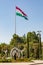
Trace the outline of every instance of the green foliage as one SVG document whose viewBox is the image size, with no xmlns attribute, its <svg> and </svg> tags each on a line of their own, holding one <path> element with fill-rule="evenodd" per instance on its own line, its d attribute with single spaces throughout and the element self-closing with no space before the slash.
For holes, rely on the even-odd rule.
<svg viewBox="0 0 43 65">
<path fill-rule="evenodd" d="M 28 32 L 27 35 L 27 40 L 28 38 L 27 43 L 27 48 L 30 48 L 26 50 L 30 51 L 27 53 L 31 55 L 29 56 L 33 56 L 33 54 L 35 58 L 39 58 L 40 55 L 40 58 L 42 53 L 40 52 L 42 51 L 41 46 L 42 48 L 41 43 L 41 39 L 39 35 L 38 37 L 38 33 L 37 35 L 34 31 L 32 32 Z M 34 53 L 33 51 L 34 48 Z M 32 42 L 32 43 L 31 44 L 31 42 Z"/>
<path fill-rule="evenodd" d="M 34 31 L 32 32 L 28 32 L 27 35 L 28 33 L 29 42 L 33 41 L 33 43 L 38 43 L 39 41 L 39 39 L 36 33 Z"/>
<path fill-rule="evenodd" d="M 0 59 L 0 62 L 4 63 L 7 62 L 12 62 L 12 60 L 10 59 Z"/>
<path fill-rule="evenodd" d="M 28 31 L 27 36 L 26 38 L 25 34 L 21 37 L 15 34 L 13 35 L 11 41 L 10 40 L 10 44 L 7 45 L 6 43 L 1 43 L 0 46 L 0 59 L 1 57 L 0 62 L 19 62 L 17 61 L 21 62 L 26 61 L 26 62 L 32 59 L 33 58 L 37 59 L 38 57 L 39 59 L 39 53 L 40 53 L 40 57 L 42 57 L 43 53 L 41 46 L 41 38 L 38 37 L 41 37 L 37 35 L 40 35 L 35 33 L 37 32 L 32 31 L 34 32 L 29 32 Z M 11 49 L 15 47 L 15 46 L 19 48 L 20 50 L 24 50 L 23 54 L 26 55 L 27 58 L 23 57 L 22 59 L 18 59 L 15 61 L 14 59 L 4 59 L 4 60 L 1 58 L 5 57 L 6 58 L 6 54 L 2 51 L 5 51 L 7 48 L 8 52 L 8 56 L 10 56 L 10 53 Z M 40 46 L 39 44 L 40 42 Z M 25 51 L 24 49 L 25 47 Z M 42 55 L 41 53 L 42 51 Z M 40 39 L 40 40 L 39 41 L 39 39 Z M 40 49 L 40 52 L 39 51 Z M 26 52 L 26 53 L 25 54 L 25 52 Z"/>
<path fill-rule="evenodd" d="M 23 50 L 24 46 L 21 45 L 20 48 L 20 50 Z"/>
<path fill-rule="evenodd" d="M 31 58 L 17 58 L 15 61 L 12 57 L 12 59 L 0 59 L 0 63 L 3 63 L 8 62 L 6 63 L 15 62 L 29 62 L 33 59 Z"/>
<path fill-rule="evenodd" d="M 12 40 L 11 38 L 10 45 L 11 45 L 15 46 L 19 44 L 17 43 L 24 43 L 24 38 L 22 37 L 17 36 L 19 35 L 14 34 Z"/>
<path fill-rule="evenodd" d="M 29 37 L 27 33 L 27 58 L 29 58 Z"/>
<path fill-rule="evenodd" d="M 33 59 L 27 58 L 17 58 L 16 60 L 12 59 L 12 62 L 29 62 Z"/>
</svg>

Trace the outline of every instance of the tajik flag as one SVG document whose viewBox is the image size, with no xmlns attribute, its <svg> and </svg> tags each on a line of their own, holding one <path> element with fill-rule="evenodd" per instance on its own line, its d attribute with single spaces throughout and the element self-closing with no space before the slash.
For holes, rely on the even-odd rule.
<svg viewBox="0 0 43 65">
<path fill-rule="evenodd" d="M 27 16 L 28 15 L 24 13 L 20 8 L 16 6 L 16 15 L 23 17 L 27 20 L 28 20 Z"/>
</svg>

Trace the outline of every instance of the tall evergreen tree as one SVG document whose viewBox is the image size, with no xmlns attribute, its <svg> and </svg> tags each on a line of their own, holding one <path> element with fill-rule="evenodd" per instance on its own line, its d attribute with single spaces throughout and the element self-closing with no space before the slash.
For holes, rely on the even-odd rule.
<svg viewBox="0 0 43 65">
<path fill-rule="evenodd" d="M 29 58 L 29 41 L 28 32 L 27 35 L 27 58 Z"/>
</svg>

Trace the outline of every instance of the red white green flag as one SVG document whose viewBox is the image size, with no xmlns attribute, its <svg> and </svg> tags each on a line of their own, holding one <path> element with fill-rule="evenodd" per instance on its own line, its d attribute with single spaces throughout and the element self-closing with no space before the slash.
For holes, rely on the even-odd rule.
<svg viewBox="0 0 43 65">
<path fill-rule="evenodd" d="M 23 17 L 27 20 L 28 20 L 27 16 L 28 15 L 24 13 L 20 8 L 16 6 L 16 15 Z"/>
</svg>

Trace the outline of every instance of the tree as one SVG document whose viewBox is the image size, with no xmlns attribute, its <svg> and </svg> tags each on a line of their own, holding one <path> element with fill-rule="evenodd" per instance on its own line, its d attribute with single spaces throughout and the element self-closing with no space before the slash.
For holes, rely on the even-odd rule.
<svg viewBox="0 0 43 65">
<path fill-rule="evenodd" d="M 39 39 L 36 33 L 34 31 L 33 32 L 29 32 L 27 33 L 27 54 L 30 54 L 31 55 L 31 54 L 34 54 L 35 58 L 37 57 L 37 54 L 36 53 L 37 53 L 38 49 L 37 49 L 38 47 L 37 46 L 38 46 L 38 43 L 39 43 Z M 32 47 L 34 46 L 35 48 Z M 33 51 L 33 49 L 35 50 Z M 34 45 L 35 45 L 35 46 Z M 37 48 L 36 47 L 37 47 Z M 30 54 L 31 53 L 31 54 Z"/>
<path fill-rule="evenodd" d="M 27 32 L 27 58 L 29 58 L 29 37 Z"/>
<path fill-rule="evenodd" d="M 15 34 L 14 33 L 12 40 L 11 38 L 10 45 L 12 45 L 14 48 L 14 46 L 18 47 L 18 45 L 24 43 L 24 37 L 21 37 Z"/>
<path fill-rule="evenodd" d="M 39 47 L 38 45 L 39 51 L 39 58 L 43 57 L 42 56 L 42 48 L 41 41 L 41 37 L 40 30 L 38 34 L 39 42 Z"/>
<path fill-rule="evenodd" d="M 25 35 L 24 33 L 23 38 L 24 44 L 26 44 L 26 40 L 27 40 Z"/>
<path fill-rule="evenodd" d="M 1 55 L 4 56 L 5 54 L 6 49 L 7 51 L 7 44 L 5 43 L 1 43 Z"/>
</svg>

